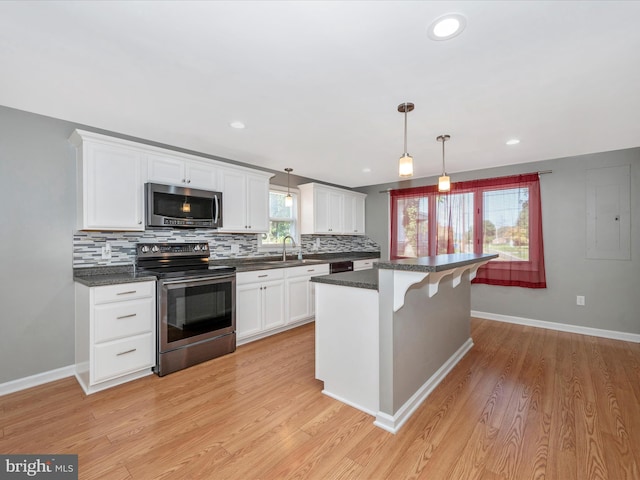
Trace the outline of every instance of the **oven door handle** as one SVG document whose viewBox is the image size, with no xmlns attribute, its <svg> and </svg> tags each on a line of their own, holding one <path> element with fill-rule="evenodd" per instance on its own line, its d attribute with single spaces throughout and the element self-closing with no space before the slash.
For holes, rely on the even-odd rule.
<svg viewBox="0 0 640 480">
<path fill-rule="evenodd" d="M 220 283 L 225 281 L 229 281 L 229 279 L 235 279 L 235 274 L 229 274 L 231 275 L 212 276 L 194 277 L 190 277 L 182 279 L 178 279 L 169 281 L 162 281 L 162 285 L 176 285 L 180 284 L 201 283 L 205 282 L 208 283 Z"/>
</svg>

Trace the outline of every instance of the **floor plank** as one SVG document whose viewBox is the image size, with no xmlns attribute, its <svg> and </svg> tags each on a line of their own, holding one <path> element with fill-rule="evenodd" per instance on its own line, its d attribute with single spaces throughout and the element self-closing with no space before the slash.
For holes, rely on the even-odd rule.
<svg viewBox="0 0 640 480">
<path fill-rule="evenodd" d="M 640 479 L 640 344 L 630 343 L 483 320 L 471 319 L 474 346 L 395 436 L 374 426 L 372 417 L 321 394 L 322 384 L 314 378 L 314 324 L 310 324 L 238 348 L 237 352 L 164 377 L 149 376 L 87 397 L 72 377 L 0 397 L 0 450 L 4 453 L 78 453 L 80 479 L 148 480 L 169 478 L 262 479 L 465 479 Z"/>
</svg>

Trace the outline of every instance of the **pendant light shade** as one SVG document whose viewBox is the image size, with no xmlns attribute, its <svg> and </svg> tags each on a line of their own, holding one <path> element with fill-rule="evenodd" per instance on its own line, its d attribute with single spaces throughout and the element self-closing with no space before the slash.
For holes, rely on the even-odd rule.
<svg viewBox="0 0 640 480">
<path fill-rule="evenodd" d="M 399 177 L 409 177 L 413 175 L 413 159 L 407 152 L 407 113 L 414 109 L 414 103 L 405 102 L 397 107 L 398 112 L 404 113 L 404 153 L 399 160 Z"/>
<path fill-rule="evenodd" d="M 439 177 L 438 186 L 438 190 L 441 192 L 446 192 L 450 191 L 451 184 L 450 183 L 450 177 L 445 175 Z"/>
<path fill-rule="evenodd" d="M 290 168 L 286 168 L 284 169 L 287 173 L 287 195 L 285 198 L 285 207 L 292 207 L 293 203 L 293 199 L 291 194 L 290 193 L 290 172 L 294 169 Z"/>
<path fill-rule="evenodd" d="M 437 141 L 442 142 L 442 174 L 439 178 L 438 185 L 438 190 L 441 192 L 446 192 L 450 191 L 451 186 L 450 177 L 446 175 L 445 162 L 445 142 L 450 139 L 450 135 L 445 134 L 437 137 Z"/>
</svg>

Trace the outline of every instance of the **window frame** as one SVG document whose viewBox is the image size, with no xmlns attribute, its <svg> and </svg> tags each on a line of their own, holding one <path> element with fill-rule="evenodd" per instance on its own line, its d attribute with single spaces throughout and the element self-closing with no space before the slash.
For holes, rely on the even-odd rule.
<svg viewBox="0 0 640 480">
<path fill-rule="evenodd" d="M 293 198 L 293 206 L 292 211 L 293 213 L 294 233 L 293 237 L 296 244 L 295 248 L 291 242 L 287 242 L 285 248 L 287 252 L 296 251 L 301 247 L 300 224 L 300 191 L 296 188 L 289 188 L 278 185 L 269 185 L 269 196 L 272 192 L 279 193 L 285 193 L 290 192 Z M 282 251 L 282 244 L 276 243 L 265 243 L 262 239 L 262 233 L 257 234 L 259 252 L 270 252 L 275 250 Z M 269 200 L 269 218 L 268 225 L 270 230 L 272 221 L 288 221 L 288 218 L 281 218 L 271 217 L 270 204 L 271 204 Z"/>
</svg>

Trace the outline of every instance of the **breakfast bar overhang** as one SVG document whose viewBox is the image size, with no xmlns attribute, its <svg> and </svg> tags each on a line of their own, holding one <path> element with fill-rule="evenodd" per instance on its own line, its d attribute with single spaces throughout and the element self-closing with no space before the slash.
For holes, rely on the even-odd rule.
<svg viewBox="0 0 640 480">
<path fill-rule="evenodd" d="M 312 278 L 316 289 L 316 378 L 324 382 L 323 393 L 374 416 L 376 425 L 394 434 L 446 375 L 474 345 L 470 335 L 470 283 L 475 277 L 478 268 L 498 256 L 485 254 L 448 254 L 427 257 L 379 262 L 373 270 L 340 273 Z"/>
</svg>

